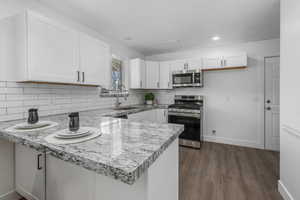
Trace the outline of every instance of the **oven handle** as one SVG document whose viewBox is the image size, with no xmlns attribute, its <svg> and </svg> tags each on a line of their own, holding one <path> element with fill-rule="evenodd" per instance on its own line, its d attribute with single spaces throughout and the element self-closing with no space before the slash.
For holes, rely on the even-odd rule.
<svg viewBox="0 0 300 200">
<path fill-rule="evenodd" d="M 176 112 L 168 111 L 168 115 L 171 116 L 177 116 L 190 117 L 198 119 L 202 118 L 200 116 L 200 114 L 194 113 L 196 114 L 190 113 L 180 113 Z"/>
</svg>

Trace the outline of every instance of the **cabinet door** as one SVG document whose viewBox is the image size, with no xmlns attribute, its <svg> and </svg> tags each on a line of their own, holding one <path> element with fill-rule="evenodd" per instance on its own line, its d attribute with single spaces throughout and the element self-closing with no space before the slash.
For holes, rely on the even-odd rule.
<svg viewBox="0 0 300 200">
<path fill-rule="evenodd" d="M 132 59 L 130 62 L 130 88 L 133 89 L 137 89 L 146 88 L 146 65 L 144 60 L 140 59 Z"/>
<path fill-rule="evenodd" d="M 207 69 L 220 68 L 222 67 L 222 59 L 219 57 L 206 57 L 202 59 L 202 65 L 203 69 Z"/>
<path fill-rule="evenodd" d="M 16 191 L 27 199 L 35 199 L 44 200 L 45 194 L 45 174 L 44 159 L 44 155 L 36 151 L 18 144 L 15 147 L 15 179 Z"/>
<path fill-rule="evenodd" d="M 171 78 L 171 71 L 170 73 L 171 67 L 171 62 L 167 61 L 163 61 L 165 62 L 160 62 L 160 79 L 159 83 L 160 89 L 172 89 Z"/>
<path fill-rule="evenodd" d="M 48 154 L 47 159 L 47 166 L 46 170 L 47 176 L 47 181 L 46 185 L 47 189 L 47 199 L 50 200 L 96 200 L 95 195 L 95 189 L 100 189 L 95 186 L 96 176 L 100 176 L 93 171 L 85 170 L 82 166 L 78 166 L 73 164 L 56 158 Z"/>
<path fill-rule="evenodd" d="M 198 58 L 200 59 L 190 59 L 187 61 L 188 65 L 188 69 L 191 70 L 200 70 L 202 67 L 202 59 Z"/>
<path fill-rule="evenodd" d="M 84 34 L 80 34 L 80 66 L 81 78 L 81 82 L 85 84 L 100 85 L 106 88 L 110 86 L 111 79 L 110 50 L 108 45 L 99 40 Z"/>
<path fill-rule="evenodd" d="M 236 56 L 225 56 L 223 60 L 224 60 L 224 67 L 236 67 L 247 66 L 247 55 L 240 55 Z"/>
<path fill-rule="evenodd" d="M 158 89 L 159 87 L 159 62 L 150 61 L 146 61 L 146 82 L 147 80 L 146 88 L 149 89 Z"/>
<path fill-rule="evenodd" d="M 35 81 L 57 82 L 68 83 L 77 83 L 77 71 L 79 67 L 78 46 L 78 40 L 79 34 L 71 30 L 66 28 L 49 22 L 45 22 L 38 17 L 28 14 L 28 67 L 27 76 L 28 80 Z"/>
<path fill-rule="evenodd" d="M 171 70 L 172 72 L 176 71 L 180 71 L 184 70 L 184 66 L 186 62 L 185 60 L 175 60 L 177 61 L 172 61 L 171 64 Z"/>
</svg>

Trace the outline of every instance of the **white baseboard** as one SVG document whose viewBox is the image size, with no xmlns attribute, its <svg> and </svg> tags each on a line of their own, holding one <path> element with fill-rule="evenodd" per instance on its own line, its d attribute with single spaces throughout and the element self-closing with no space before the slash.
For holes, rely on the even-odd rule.
<svg viewBox="0 0 300 200">
<path fill-rule="evenodd" d="M 204 141 L 211 142 L 226 144 L 234 145 L 238 146 L 249 147 L 253 148 L 264 149 L 264 145 L 256 143 L 243 140 L 230 139 L 230 138 L 219 137 L 204 135 Z"/>
<path fill-rule="evenodd" d="M 28 200 L 39 200 L 38 198 L 27 192 L 25 191 L 27 190 L 25 190 L 21 187 L 17 185 L 16 184 L 16 189 L 17 193 L 21 194 L 20 195 Z"/>
<path fill-rule="evenodd" d="M 281 181 L 280 179 L 278 182 L 278 190 L 281 195 L 282 196 L 284 200 L 294 200 L 294 199 L 287 189 Z"/>
<path fill-rule="evenodd" d="M 0 200 L 17 200 L 21 198 L 17 193 L 16 191 L 11 191 L 3 195 L 0 195 Z"/>
</svg>

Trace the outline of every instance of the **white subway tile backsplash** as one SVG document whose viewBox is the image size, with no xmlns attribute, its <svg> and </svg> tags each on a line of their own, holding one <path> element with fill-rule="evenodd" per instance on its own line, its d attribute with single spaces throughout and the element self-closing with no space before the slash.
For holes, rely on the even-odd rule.
<svg viewBox="0 0 300 200">
<path fill-rule="evenodd" d="M 8 115 L 10 114 L 0 116 L 0 121 L 8 121 L 13 120 L 20 119 L 24 118 L 24 113 L 19 113 L 21 114 L 12 114 Z"/>
<path fill-rule="evenodd" d="M 0 84 L 0 121 L 5 121 L 23 118 L 27 116 L 28 109 L 33 107 L 39 109 L 39 115 L 42 116 L 72 112 L 89 110 L 93 109 L 106 108 L 114 106 L 115 98 L 103 98 L 99 97 L 99 90 L 96 88 L 77 86 L 69 86 L 30 84 L 26 83 L 6 82 L 1 81 Z M 143 93 L 139 92 L 133 92 L 128 98 L 129 99 L 119 98 L 123 105 L 129 105 L 141 103 L 143 100 Z"/>
<path fill-rule="evenodd" d="M 0 108 L 0 117 L 2 115 L 6 115 L 6 108 Z"/>
<path fill-rule="evenodd" d="M 6 82 L 0 81 L 0 88 L 5 87 L 6 87 Z"/>
<path fill-rule="evenodd" d="M 4 94 L 0 94 L 0 101 L 5 101 L 6 99 L 6 95 Z"/>
<path fill-rule="evenodd" d="M 23 101 L 19 100 L 20 101 L 6 101 L 6 107 L 22 107 L 23 105 Z"/>
</svg>

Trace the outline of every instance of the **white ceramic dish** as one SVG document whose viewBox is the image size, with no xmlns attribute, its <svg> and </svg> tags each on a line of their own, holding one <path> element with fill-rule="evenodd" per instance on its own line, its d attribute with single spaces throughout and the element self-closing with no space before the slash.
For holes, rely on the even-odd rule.
<svg viewBox="0 0 300 200">
<path fill-rule="evenodd" d="M 85 128 L 81 128 L 77 131 L 73 131 L 75 132 L 68 130 L 70 129 L 65 129 L 58 132 L 57 135 L 62 136 L 68 136 L 66 137 L 71 136 L 76 136 L 85 134 L 89 132 L 89 130 Z"/>
<path fill-rule="evenodd" d="M 61 139 L 71 139 L 85 137 L 93 133 L 88 129 L 86 128 L 80 128 L 78 131 L 74 132 L 70 131 L 69 129 L 65 129 L 60 131 L 56 133 L 55 137 Z"/>
<path fill-rule="evenodd" d="M 22 130 L 32 130 L 46 127 L 51 125 L 51 122 L 43 121 L 45 122 L 38 122 L 34 124 L 30 124 L 26 122 L 24 123 L 19 124 L 15 126 L 15 129 Z"/>
</svg>

